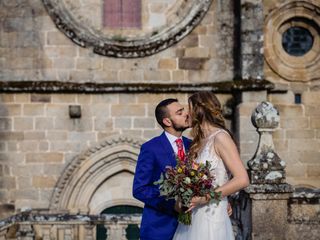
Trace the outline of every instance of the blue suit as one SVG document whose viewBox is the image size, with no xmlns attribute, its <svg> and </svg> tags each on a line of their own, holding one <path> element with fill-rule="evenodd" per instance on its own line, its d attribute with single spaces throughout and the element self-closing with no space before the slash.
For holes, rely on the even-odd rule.
<svg viewBox="0 0 320 240">
<path fill-rule="evenodd" d="M 145 203 L 143 211 L 142 220 L 140 230 L 140 240 L 171 240 L 175 232 L 178 223 L 177 220 L 177 214 L 174 210 L 175 200 L 165 200 L 165 198 L 160 196 L 159 187 L 153 184 L 156 181 L 160 178 L 160 174 L 165 171 L 166 166 L 176 166 L 176 160 L 174 151 L 164 132 L 159 136 L 154 138 L 143 144 L 138 158 L 133 185 L 133 196 L 137 199 Z M 192 141 L 184 137 L 183 138 L 185 149 L 188 150 L 191 142 Z"/>
</svg>

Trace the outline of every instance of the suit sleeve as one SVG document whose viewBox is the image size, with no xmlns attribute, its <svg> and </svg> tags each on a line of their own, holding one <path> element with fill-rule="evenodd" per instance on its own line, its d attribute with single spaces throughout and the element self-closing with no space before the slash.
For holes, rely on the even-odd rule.
<svg viewBox="0 0 320 240">
<path fill-rule="evenodd" d="M 158 186 L 154 185 L 153 182 L 157 180 L 154 175 L 156 165 L 155 162 L 155 157 L 153 153 L 143 145 L 140 152 L 137 163 L 135 175 L 133 185 L 133 196 L 137 199 L 143 202 L 147 205 L 157 210 L 170 215 L 176 215 L 176 212 L 174 210 L 175 200 L 167 200 L 163 197 L 160 194 Z"/>
</svg>

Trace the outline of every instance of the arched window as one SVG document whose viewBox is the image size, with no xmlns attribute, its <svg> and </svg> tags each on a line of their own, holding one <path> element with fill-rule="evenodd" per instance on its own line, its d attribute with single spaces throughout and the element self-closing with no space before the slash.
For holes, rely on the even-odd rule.
<svg viewBox="0 0 320 240">
<path fill-rule="evenodd" d="M 141 0 L 104 0 L 103 15 L 103 26 L 109 28 L 113 29 L 134 28 L 141 28 Z"/>
<path fill-rule="evenodd" d="M 142 214 L 143 209 L 139 207 L 126 205 L 118 205 L 120 206 L 116 206 L 108 208 L 104 210 L 103 210 L 101 214 L 110 214 L 117 215 L 124 214 L 128 215 L 133 214 Z M 129 224 L 127 228 L 126 229 L 126 238 L 129 240 L 139 240 L 139 229 L 137 225 L 135 224 Z M 96 239 L 99 240 L 105 240 L 107 235 L 107 229 L 102 225 L 97 225 L 96 231 Z"/>
</svg>

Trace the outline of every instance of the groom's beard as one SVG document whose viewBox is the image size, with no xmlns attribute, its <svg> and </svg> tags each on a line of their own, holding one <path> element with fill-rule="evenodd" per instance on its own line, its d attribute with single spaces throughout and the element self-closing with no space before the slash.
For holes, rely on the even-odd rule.
<svg viewBox="0 0 320 240">
<path fill-rule="evenodd" d="M 172 126 L 175 130 L 176 131 L 182 132 L 186 130 L 188 127 L 189 126 L 182 126 L 178 124 L 176 124 L 173 120 L 172 122 Z"/>
</svg>

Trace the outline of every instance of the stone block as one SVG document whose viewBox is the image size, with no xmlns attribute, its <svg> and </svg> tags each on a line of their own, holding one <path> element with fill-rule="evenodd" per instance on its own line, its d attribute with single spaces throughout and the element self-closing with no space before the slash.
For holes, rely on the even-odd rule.
<svg viewBox="0 0 320 240">
<path fill-rule="evenodd" d="M 63 153 L 56 153 L 53 152 L 49 153 L 27 153 L 26 156 L 26 163 L 62 163 L 63 161 Z"/>
<path fill-rule="evenodd" d="M 306 91 L 302 93 L 302 103 L 308 105 L 318 105 L 320 101 L 320 91 Z"/>
<path fill-rule="evenodd" d="M 69 77 L 71 81 L 82 82 L 91 82 L 94 77 L 94 71 L 82 70 L 74 70 L 70 71 L 70 77 Z"/>
<path fill-rule="evenodd" d="M 199 45 L 200 47 L 211 48 L 213 47 L 215 42 L 216 42 L 216 37 L 213 35 L 200 35 L 199 38 Z"/>
<path fill-rule="evenodd" d="M 48 131 L 47 134 L 47 138 L 49 141 L 58 140 L 66 140 L 68 135 L 68 132 L 66 131 Z"/>
<path fill-rule="evenodd" d="M 41 140 L 46 139 L 46 133 L 43 131 L 25 131 L 24 134 L 24 140 Z"/>
<path fill-rule="evenodd" d="M 250 117 L 252 113 L 259 104 L 259 102 L 247 102 L 243 103 L 243 102 L 239 104 L 238 104 L 236 108 L 236 112 L 238 116 L 243 116 Z"/>
<path fill-rule="evenodd" d="M 118 74 L 119 78 L 118 76 L 119 81 L 131 82 L 134 81 L 140 81 L 140 82 L 144 79 L 144 75 L 143 70 L 136 70 L 132 71 L 128 70 L 120 70 Z"/>
<path fill-rule="evenodd" d="M 51 101 L 51 95 L 43 94 L 31 94 L 31 102 L 37 102 L 46 103 L 50 103 Z"/>
<path fill-rule="evenodd" d="M 295 117 L 299 116 L 300 117 L 304 116 L 304 107 L 301 105 L 281 105 L 275 104 L 275 106 L 278 110 L 281 118 L 281 116 L 291 117 Z"/>
<path fill-rule="evenodd" d="M 102 58 L 77 58 L 76 63 L 76 67 L 77 69 L 92 70 L 102 69 Z"/>
<path fill-rule="evenodd" d="M 12 119 L 10 118 L 0 118 L 0 131 L 11 131 L 12 129 Z"/>
<path fill-rule="evenodd" d="M 133 94 L 119 94 L 119 103 L 122 104 L 135 104 L 137 101 L 137 95 Z"/>
<path fill-rule="evenodd" d="M 99 131 L 104 131 L 109 130 L 109 131 L 113 130 L 114 126 L 113 120 L 111 118 L 105 119 L 96 118 L 94 121 L 94 130 Z"/>
<path fill-rule="evenodd" d="M 310 125 L 312 129 L 320 129 L 320 117 L 318 118 L 313 117 L 311 118 L 310 119 Z"/>
<path fill-rule="evenodd" d="M 163 131 L 164 130 L 157 128 L 159 129 L 151 130 L 144 130 L 143 133 L 143 138 L 146 139 L 150 139 L 154 137 L 159 136 Z"/>
<path fill-rule="evenodd" d="M 20 189 L 12 191 L 12 195 L 11 197 L 17 201 L 22 200 L 26 201 L 27 200 L 39 200 L 38 192 L 39 191 L 33 188 L 28 188 L 30 189 Z M 24 206 L 26 206 L 25 204 Z"/>
<path fill-rule="evenodd" d="M 47 45 L 59 46 L 63 45 L 67 45 L 75 47 L 73 42 L 69 39 L 62 33 L 58 30 L 54 30 L 56 31 L 48 31 L 47 34 Z"/>
<path fill-rule="evenodd" d="M 287 138 L 292 139 L 290 138 L 295 139 L 304 139 L 308 138 L 313 139 L 315 136 L 315 131 L 313 130 L 305 130 L 296 129 L 292 130 L 287 130 L 286 132 Z"/>
<path fill-rule="evenodd" d="M 142 94 L 138 94 L 137 97 L 137 103 L 152 103 L 157 104 L 161 101 L 165 99 L 164 96 L 164 94 L 152 94 L 144 93 Z"/>
<path fill-rule="evenodd" d="M 41 141 L 37 144 L 39 144 L 39 152 L 48 152 L 49 150 L 49 142 L 47 141 Z"/>
<path fill-rule="evenodd" d="M 175 59 L 160 59 L 158 64 L 158 68 L 161 69 L 167 69 L 171 70 L 172 69 L 177 69 L 177 60 Z"/>
<path fill-rule="evenodd" d="M 1 104 L 8 103 L 12 103 L 16 101 L 15 96 L 14 94 L 8 94 L 2 93 L 0 96 L 0 98 Z"/>
<path fill-rule="evenodd" d="M 20 152 L 34 152 L 38 151 L 38 142 L 36 141 L 21 141 L 23 142 L 19 142 L 18 144 Z"/>
<path fill-rule="evenodd" d="M 3 181 L 0 181 L 0 189 L 15 189 L 16 187 L 16 178 L 14 177 L 9 176 L 5 176 L 0 179 Z"/>
<path fill-rule="evenodd" d="M 193 47 L 191 48 L 187 48 L 185 51 L 185 57 L 196 58 L 208 58 L 210 57 L 209 52 L 210 54 L 209 48 L 205 47 Z"/>
<path fill-rule="evenodd" d="M 281 239 L 285 239 L 285 231 L 284 229 L 287 224 L 287 200 L 253 200 L 252 203 L 252 239 L 268 239 L 272 240 Z"/>
<path fill-rule="evenodd" d="M 171 79 L 170 72 L 166 70 L 145 70 L 143 74 L 143 80 L 148 81 L 170 81 Z M 141 79 L 140 80 L 141 82 Z"/>
<path fill-rule="evenodd" d="M 69 112 L 68 105 L 58 104 L 48 104 L 46 107 L 46 116 L 51 117 L 67 118 L 69 116 Z M 61 101 L 63 102 L 64 100 L 57 97 L 56 96 L 55 101 Z"/>
<path fill-rule="evenodd" d="M 33 130 L 34 121 L 33 121 L 34 119 L 30 117 L 14 117 L 13 120 L 13 130 L 16 131 Z"/>
<path fill-rule="evenodd" d="M 187 74 L 187 78 L 188 82 L 197 83 L 201 83 L 208 82 L 212 81 L 212 78 L 210 76 L 210 72 L 206 70 L 199 71 L 195 70 L 189 70 Z M 216 72 L 215 74 L 217 74 Z"/>
<path fill-rule="evenodd" d="M 299 178 L 304 177 L 305 177 L 306 173 L 306 167 L 307 166 L 301 165 L 301 163 L 295 164 L 297 163 L 289 163 L 291 164 L 287 164 L 286 169 L 287 177 Z"/>
<path fill-rule="evenodd" d="M 23 115 L 26 116 L 43 116 L 44 114 L 44 109 L 45 105 L 43 104 L 24 104 L 22 110 L 23 108 Z"/>
<path fill-rule="evenodd" d="M 302 142 L 301 139 L 290 139 L 289 142 L 289 151 L 312 151 L 315 149 L 320 149 L 320 141 L 315 139 L 304 139 Z"/>
<path fill-rule="evenodd" d="M 32 188 L 31 179 L 30 177 L 20 176 L 18 176 L 17 179 L 17 188 L 19 189 Z"/>
<path fill-rule="evenodd" d="M 310 177 L 317 177 L 319 180 L 320 182 L 320 166 L 319 162 L 316 166 L 315 164 L 313 165 L 308 165 L 307 168 L 307 176 Z M 319 153 L 319 158 L 320 156 L 320 151 Z"/>
<path fill-rule="evenodd" d="M 132 118 L 131 118 L 115 117 L 114 120 L 115 128 L 125 129 L 129 129 L 132 128 Z"/>
<path fill-rule="evenodd" d="M 138 138 L 142 136 L 142 130 L 128 130 L 124 129 L 123 131 L 122 129 L 122 134 L 132 136 L 138 137 Z"/>
<path fill-rule="evenodd" d="M 90 105 L 92 102 L 92 95 L 88 94 L 79 94 L 77 95 L 76 96 L 76 102 L 80 104 L 86 104 Z"/>
<path fill-rule="evenodd" d="M 268 101 L 272 102 L 274 104 L 284 104 L 286 103 L 290 105 L 290 104 L 294 104 L 294 93 L 291 91 L 286 92 L 288 93 L 276 93 L 268 94 Z"/>
<path fill-rule="evenodd" d="M 155 128 L 156 122 L 155 118 L 149 118 L 143 117 L 145 118 L 135 118 L 133 122 L 134 129 L 135 128 L 153 128 L 151 129 Z"/>
<path fill-rule="evenodd" d="M 1 104 L 0 107 L 0 115 L 1 117 L 14 116 L 20 116 L 22 111 L 22 105 L 20 104 Z"/>
<path fill-rule="evenodd" d="M 0 132 L 0 138 L 1 140 L 12 141 L 20 141 L 24 139 L 24 135 L 23 132 Z"/>
<path fill-rule="evenodd" d="M 175 82 L 179 82 L 186 81 L 186 76 L 185 71 L 181 70 L 176 70 L 178 71 L 172 71 L 172 80 Z"/>
<path fill-rule="evenodd" d="M 33 176 L 32 181 L 32 183 L 33 187 L 38 188 L 51 188 L 55 186 L 56 180 L 54 177 L 48 176 Z"/>
<path fill-rule="evenodd" d="M 103 119 L 111 117 L 110 116 L 111 106 L 107 104 L 98 103 L 91 106 L 90 107 L 91 112 L 92 116 L 92 117 L 99 118 Z"/>
<path fill-rule="evenodd" d="M 61 57 L 59 58 L 54 58 L 53 61 L 53 68 L 62 69 L 74 69 L 75 67 L 75 59 L 70 57 L 61 58 Z"/>
<path fill-rule="evenodd" d="M 111 115 L 114 116 L 145 116 L 146 112 L 146 110 L 144 104 L 118 104 L 116 105 L 112 105 L 111 108 Z"/>
<path fill-rule="evenodd" d="M 77 142 L 96 142 L 96 136 L 95 132 L 70 132 L 69 131 L 68 140 L 72 142 L 72 141 Z"/>
<path fill-rule="evenodd" d="M 53 129 L 54 123 L 53 117 L 45 118 L 47 117 L 39 117 L 35 118 L 35 129 L 38 130 L 49 130 Z"/>
<path fill-rule="evenodd" d="M 188 35 L 178 43 L 178 46 L 181 47 L 187 48 L 194 47 L 198 47 L 199 45 L 199 38 L 197 34 L 190 34 Z"/>
<path fill-rule="evenodd" d="M 209 59 L 205 58 L 201 58 L 189 57 L 185 57 L 183 58 L 179 58 L 179 69 L 192 70 L 199 70 L 203 69 L 205 62 Z"/>
<path fill-rule="evenodd" d="M 20 94 L 15 94 L 14 97 L 15 97 L 15 101 L 13 102 L 18 103 L 29 103 L 30 101 L 30 94 L 24 94 L 18 93 Z"/>
<path fill-rule="evenodd" d="M 305 115 L 307 116 L 316 117 L 320 117 L 320 108 L 318 106 L 306 105 L 305 108 Z"/>
<path fill-rule="evenodd" d="M 281 115 L 280 118 L 280 127 L 284 129 L 300 129 L 309 128 L 309 118 L 305 117 L 301 117 L 297 116 L 295 117 L 291 117 L 289 118 L 284 115 L 283 118 Z"/>
<path fill-rule="evenodd" d="M 106 103 L 110 104 L 112 103 L 114 104 L 119 103 L 119 94 L 101 94 L 97 95 L 92 95 L 92 103 L 94 103 L 94 106 L 98 104 L 99 103 L 103 105 L 98 105 L 98 109 L 100 108 L 100 112 L 102 108 L 100 107 L 104 106 L 105 106 L 104 111 L 106 110 Z"/>
<path fill-rule="evenodd" d="M 241 98 L 243 103 L 250 102 L 256 102 L 261 103 L 259 102 L 266 101 L 267 99 L 267 92 L 265 91 L 251 91 L 249 92 L 242 92 L 242 94 Z"/>
</svg>

